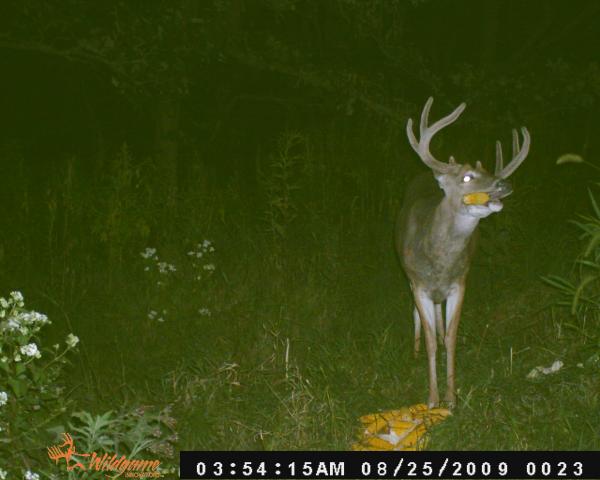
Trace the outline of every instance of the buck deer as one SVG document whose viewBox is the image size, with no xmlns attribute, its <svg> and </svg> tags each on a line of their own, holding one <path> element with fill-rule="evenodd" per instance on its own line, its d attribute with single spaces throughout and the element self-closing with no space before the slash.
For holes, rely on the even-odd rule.
<svg viewBox="0 0 600 480">
<path fill-rule="evenodd" d="M 406 124 L 409 143 L 421 159 L 433 172 L 437 186 L 429 174 L 416 179 L 409 187 L 397 221 L 395 238 L 397 251 L 410 282 L 415 304 L 413 315 L 415 328 L 414 351 L 418 354 L 421 326 L 424 330 L 428 360 L 429 380 L 429 408 L 439 404 L 436 365 L 436 329 L 440 344 L 445 344 L 447 367 L 447 388 L 444 400 L 452 408 L 455 404 L 455 361 L 456 339 L 465 289 L 465 281 L 475 247 L 476 230 L 479 220 L 503 209 L 502 199 L 512 193 L 512 188 L 507 179 L 526 158 L 530 145 L 530 136 L 526 128 L 522 127 L 523 143 L 520 147 L 518 133 L 513 129 L 513 158 L 504 167 L 501 144 L 497 140 L 495 174 L 488 173 L 478 160 L 473 168 L 469 163 L 458 164 L 451 155 L 448 163 L 439 161 L 430 153 L 429 146 L 434 135 L 459 117 L 466 105 L 462 103 L 450 114 L 429 126 L 428 118 L 433 99 L 429 97 L 421 114 L 419 140 L 414 135 L 411 118 Z M 445 335 L 442 307 L 445 301 Z"/>
</svg>

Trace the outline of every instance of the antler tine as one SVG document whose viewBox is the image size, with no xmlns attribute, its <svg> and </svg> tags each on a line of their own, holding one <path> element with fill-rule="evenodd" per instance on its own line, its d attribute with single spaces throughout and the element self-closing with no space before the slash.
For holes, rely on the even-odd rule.
<svg viewBox="0 0 600 480">
<path fill-rule="evenodd" d="M 513 157 L 507 166 L 502 169 L 501 171 L 496 173 L 496 176 L 503 178 L 509 177 L 520 165 L 525 159 L 528 153 L 530 145 L 530 136 L 528 131 L 525 127 L 521 127 L 521 132 L 523 136 L 523 143 L 521 147 L 519 144 L 518 133 L 513 129 Z"/>
<path fill-rule="evenodd" d="M 515 157 L 520 149 L 519 142 L 518 132 L 514 128 L 512 131 L 512 153 L 513 157 Z"/>
<path fill-rule="evenodd" d="M 449 172 L 453 167 L 446 163 L 438 161 L 429 151 L 429 144 L 434 135 L 439 131 L 456 120 L 460 115 L 466 106 L 465 103 L 460 104 L 453 112 L 437 121 L 433 125 L 428 126 L 428 118 L 431 106 L 433 102 L 433 97 L 429 97 L 422 111 L 420 122 L 420 137 L 418 141 L 414 135 L 412 117 L 407 121 L 407 136 L 412 147 L 418 154 L 426 165 L 436 172 L 445 173 Z"/>
<path fill-rule="evenodd" d="M 498 176 L 502 170 L 503 168 L 503 158 L 501 142 L 500 141 L 496 141 L 496 158 L 495 171 L 495 175 Z"/>
<path fill-rule="evenodd" d="M 464 110 L 466 107 L 466 103 L 463 102 L 450 114 L 442 118 L 429 127 L 428 126 L 428 130 L 431 131 L 431 136 L 432 136 L 439 131 L 456 120 Z"/>
<path fill-rule="evenodd" d="M 425 133 L 426 134 L 427 130 L 428 118 L 429 114 L 433 101 L 433 97 L 429 97 L 424 107 L 421 115 L 420 126 L 420 133 L 421 139 Z"/>
</svg>

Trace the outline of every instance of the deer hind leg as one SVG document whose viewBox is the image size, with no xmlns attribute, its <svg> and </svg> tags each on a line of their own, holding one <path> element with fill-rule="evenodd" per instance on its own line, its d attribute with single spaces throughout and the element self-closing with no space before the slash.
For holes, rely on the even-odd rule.
<svg viewBox="0 0 600 480">
<path fill-rule="evenodd" d="M 428 360 L 429 382 L 429 393 L 428 404 L 430 408 L 439 405 L 439 395 L 437 383 L 436 358 L 437 345 L 436 342 L 435 306 L 431 298 L 421 288 L 414 288 L 414 299 L 425 334 L 425 338 Z"/>
<path fill-rule="evenodd" d="M 436 328 L 438 341 L 439 345 L 444 345 L 444 322 L 442 312 L 442 304 L 435 304 L 435 310 Z"/>
<path fill-rule="evenodd" d="M 417 308 L 415 305 L 413 312 L 413 316 L 415 329 L 414 342 L 414 357 L 417 358 L 420 348 L 421 321 L 419 313 Z"/>
<path fill-rule="evenodd" d="M 447 320 L 445 342 L 447 357 L 447 388 L 445 396 L 445 400 L 452 409 L 455 405 L 456 400 L 455 389 L 455 360 L 456 340 L 461 311 L 465 290 L 464 283 L 454 285 L 450 294 L 447 299 L 446 308 L 446 322 Z"/>
</svg>

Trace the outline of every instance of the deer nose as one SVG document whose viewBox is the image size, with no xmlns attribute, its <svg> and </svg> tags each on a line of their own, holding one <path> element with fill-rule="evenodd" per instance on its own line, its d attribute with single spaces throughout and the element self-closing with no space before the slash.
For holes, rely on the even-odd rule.
<svg viewBox="0 0 600 480">
<path fill-rule="evenodd" d="M 508 180 L 504 179 L 500 179 L 496 182 L 495 187 L 499 193 L 506 194 L 511 193 L 512 191 L 512 186 L 510 182 Z"/>
</svg>

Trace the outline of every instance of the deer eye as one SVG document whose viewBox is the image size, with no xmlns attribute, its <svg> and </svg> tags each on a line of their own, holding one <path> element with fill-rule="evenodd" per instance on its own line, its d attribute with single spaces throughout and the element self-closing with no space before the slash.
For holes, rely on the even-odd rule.
<svg viewBox="0 0 600 480">
<path fill-rule="evenodd" d="M 472 174 L 466 174 L 465 176 L 464 174 L 463 180 L 462 178 L 463 183 L 467 183 L 471 181 L 474 178 Z"/>
</svg>

